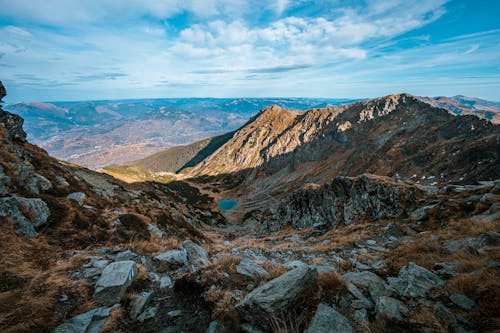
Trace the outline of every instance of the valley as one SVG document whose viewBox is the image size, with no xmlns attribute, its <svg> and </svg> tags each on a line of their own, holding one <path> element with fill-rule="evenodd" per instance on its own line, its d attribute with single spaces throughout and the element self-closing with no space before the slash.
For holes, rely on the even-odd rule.
<svg viewBox="0 0 500 333">
<path fill-rule="evenodd" d="M 54 158 L 28 140 L 20 116 L 1 110 L 0 118 L 0 331 L 5 332 L 281 332 L 494 332 L 500 323 L 498 273 L 500 258 L 500 128 L 495 122 L 471 114 L 458 115 L 409 94 L 397 94 L 357 102 L 289 109 L 279 105 L 266 105 L 243 121 L 205 139 L 155 153 L 131 163 L 107 167 L 104 174 Z"/>
</svg>

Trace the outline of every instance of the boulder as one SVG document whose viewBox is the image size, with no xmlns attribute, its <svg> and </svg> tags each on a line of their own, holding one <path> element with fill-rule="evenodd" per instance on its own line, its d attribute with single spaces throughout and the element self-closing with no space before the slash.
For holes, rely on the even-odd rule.
<svg viewBox="0 0 500 333">
<path fill-rule="evenodd" d="M 151 291 L 147 292 L 143 292 L 135 296 L 131 303 L 131 308 L 130 315 L 131 319 L 135 320 L 138 316 L 141 312 L 142 313 L 151 300 L 154 293 Z"/>
<path fill-rule="evenodd" d="M 440 302 L 437 302 L 433 307 L 433 311 L 436 316 L 447 325 L 453 325 L 453 327 L 456 323 L 456 319 L 455 316 L 452 311 L 445 306 L 445 305 Z"/>
<path fill-rule="evenodd" d="M 46 223 L 50 215 L 50 211 L 47 205 L 43 200 L 36 198 L 10 197 L 3 198 L 0 198 L 0 217 L 4 217 L 12 219 L 13 225 L 16 232 L 27 237 L 33 237 L 37 235 L 36 228 Z"/>
<path fill-rule="evenodd" d="M 187 258 L 190 265 L 194 268 L 199 268 L 205 266 L 209 264 L 208 254 L 204 248 L 196 244 L 190 240 L 183 241 L 183 247 L 187 253 Z"/>
<path fill-rule="evenodd" d="M 301 304 L 302 309 L 304 298 L 310 296 L 315 284 L 315 279 L 318 273 L 315 269 L 308 266 L 304 266 L 293 269 L 282 275 L 255 289 L 246 296 L 236 307 L 236 308 L 243 318 L 254 325 L 267 329 L 269 324 L 268 318 L 280 318 L 283 313 L 288 313 Z"/>
<path fill-rule="evenodd" d="M 0 196 L 3 196 L 7 194 L 7 187 L 10 183 L 10 177 L 9 177 L 4 173 L 3 168 L 0 164 Z"/>
<path fill-rule="evenodd" d="M 469 237 L 456 240 L 448 242 L 443 244 L 443 248 L 450 252 L 454 252 L 459 250 L 464 249 L 475 251 L 479 251 L 483 248 L 491 246 L 496 247 L 500 246 L 500 233 L 489 231 L 484 233 L 478 237 Z"/>
<path fill-rule="evenodd" d="M 154 257 L 154 260 L 160 264 L 161 265 L 167 266 L 171 268 L 175 268 L 186 265 L 187 263 L 187 252 L 183 249 L 179 250 L 169 250 L 158 255 Z"/>
<path fill-rule="evenodd" d="M 147 320 L 155 317 L 158 310 L 158 307 L 150 307 L 140 314 L 137 318 L 138 321 L 142 323 L 143 322 Z"/>
<path fill-rule="evenodd" d="M 350 272 L 343 275 L 343 280 L 354 285 L 359 288 L 367 291 L 371 298 L 374 303 L 380 296 L 390 296 L 393 294 L 393 290 L 386 284 L 384 280 L 374 273 L 367 271 L 361 272 Z"/>
<path fill-rule="evenodd" d="M 449 298 L 454 304 L 463 309 L 468 310 L 472 310 L 475 306 L 475 302 L 466 296 L 461 294 L 453 294 L 449 296 Z"/>
<path fill-rule="evenodd" d="M 325 304 L 319 304 L 315 314 L 308 327 L 305 331 L 305 333 L 354 333 L 353 329 L 350 322 L 341 314 L 333 308 Z"/>
<path fill-rule="evenodd" d="M 23 124 L 24 120 L 22 117 L 0 109 L 0 126 L 4 126 L 7 135 L 7 139 L 12 140 L 18 140 L 23 142 L 26 141 L 26 134 L 23 129 Z"/>
<path fill-rule="evenodd" d="M 248 258 L 243 258 L 240 262 L 236 267 L 236 271 L 240 274 L 251 278 L 255 278 L 259 279 L 264 278 L 269 278 L 270 274 L 263 268 L 259 265 L 255 263 L 250 259 Z"/>
<path fill-rule="evenodd" d="M 408 266 L 403 267 L 399 272 L 397 278 L 391 277 L 388 278 L 389 285 L 402 297 L 418 297 L 423 298 L 427 297 L 429 290 L 432 288 L 444 285 L 445 281 L 435 274 L 422 267 L 410 262 Z"/>
<path fill-rule="evenodd" d="M 35 174 L 26 180 L 26 185 L 29 190 L 33 193 L 38 194 L 45 192 L 50 191 L 53 187 L 52 183 L 46 178 L 43 176 L 35 173 Z"/>
<path fill-rule="evenodd" d="M 98 279 L 93 297 L 96 301 L 104 305 L 110 305 L 119 303 L 128 287 L 132 283 L 133 279 L 137 272 L 137 264 L 133 261 L 122 261 L 118 262 L 113 262 L 104 269 L 99 279 Z"/>
<path fill-rule="evenodd" d="M 376 316 L 377 320 L 389 319 L 390 320 L 401 322 L 409 315 L 410 311 L 406 305 L 402 302 L 396 299 L 390 297 L 382 296 L 377 300 L 375 308 Z"/>
<path fill-rule="evenodd" d="M 101 328 L 104 324 L 112 309 L 112 307 L 104 307 L 100 308 L 94 309 L 79 315 L 72 318 L 68 321 L 60 325 L 53 330 L 53 333 L 95 333 L 99 332 Z"/>
<path fill-rule="evenodd" d="M 86 198 L 86 197 L 85 193 L 81 192 L 75 192 L 68 195 L 67 198 L 77 202 L 80 206 L 83 206 L 84 202 Z"/>
<path fill-rule="evenodd" d="M 419 221 L 426 220 L 429 218 L 429 214 L 432 209 L 436 207 L 436 204 L 432 204 L 434 205 L 430 205 L 422 207 L 416 210 L 411 213 L 411 219 L 415 221 Z"/>
<path fill-rule="evenodd" d="M 435 263 L 433 269 L 433 273 L 434 273 L 443 278 L 448 279 L 458 274 L 458 266 L 456 263 L 450 262 L 438 262 L 440 263 Z"/>
</svg>

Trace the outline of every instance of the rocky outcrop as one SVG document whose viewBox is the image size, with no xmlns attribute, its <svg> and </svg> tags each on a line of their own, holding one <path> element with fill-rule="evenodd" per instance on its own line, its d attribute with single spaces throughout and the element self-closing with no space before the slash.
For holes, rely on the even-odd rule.
<svg viewBox="0 0 500 333">
<path fill-rule="evenodd" d="M 270 318 L 281 318 L 283 313 L 289 313 L 304 300 L 304 297 L 310 296 L 315 283 L 315 277 L 318 275 L 316 269 L 306 266 L 296 268 L 265 284 L 255 289 L 246 296 L 236 307 L 238 311 L 245 320 L 264 329 L 268 327 Z"/>
<path fill-rule="evenodd" d="M 195 243 L 190 240 L 183 241 L 183 247 L 187 254 L 187 258 L 190 265 L 194 268 L 199 268 L 205 266 L 209 263 L 208 255 L 205 249 L 199 245 Z"/>
<path fill-rule="evenodd" d="M 26 198 L 13 196 L 13 197 L 0 198 L 0 217 L 4 217 L 12 220 L 15 231 L 24 236 L 33 237 L 37 235 L 36 228 L 37 228 L 46 223 L 50 215 L 50 211 L 47 205 L 43 200 L 36 198 Z"/>
<path fill-rule="evenodd" d="M 410 262 L 408 266 L 402 268 L 396 278 L 390 277 L 388 279 L 390 286 L 402 297 L 418 297 L 425 298 L 432 288 L 441 286 L 445 284 L 445 281 L 435 274 L 422 267 Z"/>
<path fill-rule="evenodd" d="M 301 190 L 295 193 L 279 207 L 278 212 L 274 217 L 275 221 L 284 224 L 290 224 L 297 227 L 332 228 L 342 224 L 350 224 L 364 220 L 376 220 L 394 218 L 407 215 L 415 209 L 416 199 L 423 192 L 416 187 L 403 183 L 395 182 L 388 178 L 371 175 L 363 175 L 355 178 L 343 177 L 337 177 L 331 183 L 323 185 L 318 189 Z"/>
<path fill-rule="evenodd" d="M 24 131 L 22 127 L 24 122 L 23 118 L 19 116 L 6 111 L 2 110 L 0 104 L 0 126 L 4 126 L 8 139 L 17 139 L 25 142 L 26 137 L 26 133 Z M 6 95 L 6 90 L 1 81 L 0 82 L 0 103 Z"/>
</svg>

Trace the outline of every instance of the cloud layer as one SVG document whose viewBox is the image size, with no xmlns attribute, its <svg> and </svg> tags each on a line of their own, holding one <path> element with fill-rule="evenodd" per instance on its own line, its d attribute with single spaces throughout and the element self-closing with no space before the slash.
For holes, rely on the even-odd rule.
<svg viewBox="0 0 500 333">
<path fill-rule="evenodd" d="M 473 26 L 465 33 L 454 33 L 450 27 L 463 23 L 449 18 L 462 3 L 436 0 L 341 1 L 313 0 L 244 1 L 240 0 L 152 0 L 126 3 L 118 0 L 99 1 L 53 0 L 38 2 L 23 0 L 3 0 L 0 16 L 0 63 L 2 78 L 8 85 L 11 100 L 112 98 L 190 96 L 284 96 L 365 97 L 400 91 L 434 95 L 455 93 L 447 82 L 440 87 L 437 83 L 453 81 L 457 93 L 478 95 L 475 88 L 464 89 L 471 81 L 481 82 L 483 97 L 500 99 L 492 93 L 499 85 L 499 44 L 500 30 L 496 28 L 479 31 Z M 446 25 L 447 33 L 439 27 Z M 484 82 L 479 79 L 488 76 Z"/>
</svg>

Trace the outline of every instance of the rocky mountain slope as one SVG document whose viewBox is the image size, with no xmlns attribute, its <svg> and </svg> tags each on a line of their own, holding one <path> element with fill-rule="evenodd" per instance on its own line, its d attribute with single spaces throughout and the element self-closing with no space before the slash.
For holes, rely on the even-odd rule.
<svg viewBox="0 0 500 333">
<path fill-rule="evenodd" d="M 31 141 L 46 150 L 53 156 L 97 170 L 107 165 L 119 165 L 145 157 L 169 147 L 190 144 L 196 141 L 234 130 L 246 122 L 250 116 L 265 106 L 273 103 L 288 107 L 299 108 L 308 108 L 318 106 L 336 105 L 350 101 L 339 99 L 311 99 L 289 98 L 282 99 L 250 98 L 228 99 L 204 98 L 169 98 L 163 99 L 122 100 L 108 101 L 56 102 L 47 103 L 37 102 L 20 102 L 5 105 L 5 109 L 21 116 L 25 119 L 25 128 Z"/>
<path fill-rule="evenodd" d="M 25 140 L 22 118 L 0 110 L 0 329 L 4 332 L 419 332 L 495 332 L 500 322 L 498 307 L 500 287 L 497 277 L 500 259 L 500 180 L 491 180 L 494 166 L 487 158 L 498 143 L 490 138 L 498 135 L 496 126 L 472 117 L 454 117 L 442 110 L 430 109 L 406 95 L 397 95 L 323 112 L 266 109 L 193 169 L 198 177 L 184 181 L 124 183 L 109 176 L 55 159 Z M 374 163 L 379 175 L 356 173 L 356 165 L 351 164 L 353 174 L 339 176 L 330 159 L 312 159 L 315 149 L 331 152 L 324 142 L 334 145 L 337 132 L 347 132 L 342 142 L 351 154 L 356 148 L 355 139 L 364 144 L 371 143 L 366 134 L 382 134 L 396 131 L 397 141 L 389 135 L 385 142 L 398 142 L 410 161 L 417 162 L 401 136 L 406 135 L 417 144 L 432 142 L 447 149 L 453 141 L 462 151 L 465 143 L 478 148 L 477 159 L 482 164 L 449 165 L 474 176 L 422 184 L 402 179 Z M 258 188 L 261 194 L 259 210 L 250 210 L 237 221 L 217 209 L 216 200 L 227 194 L 255 194 Z M 276 179 L 285 180 L 288 173 L 290 183 L 280 196 L 272 196 Z M 425 136 L 434 133 L 411 122 L 412 116 L 438 132 L 433 136 L 417 141 L 416 128 Z M 251 125 L 266 118 L 268 140 Z M 295 130 L 306 118 L 315 130 L 296 135 Z M 250 158 L 231 150 L 236 142 L 248 151 Z M 303 159 L 287 159 L 300 149 L 311 154 Z M 228 153 L 224 165 L 214 166 L 223 151 Z M 228 173 L 221 175 L 205 175 L 216 168 Z M 322 144 L 308 149 L 302 148 L 316 141 Z M 398 132 L 393 124 L 405 127 L 405 132 Z M 324 176 L 316 169 L 324 163 Z M 251 151 L 250 138 L 258 152 Z M 425 169 L 426 160 L 416 167 Z M 364 149 L 374 149 L 378 142 Z"/>
<path fill-rule="evenodd" d="M 471 115 L 475 115 L 482 118 L 487 119 L 496 124 L 500 123 L 500 102 L 492 102 L 460 95 L 451 97 L 436 97 L 432 98 L 428 97 L 420 97 L 421 100 L 434 106 L 446 109 L 454 114 Z"/>
</svg>

